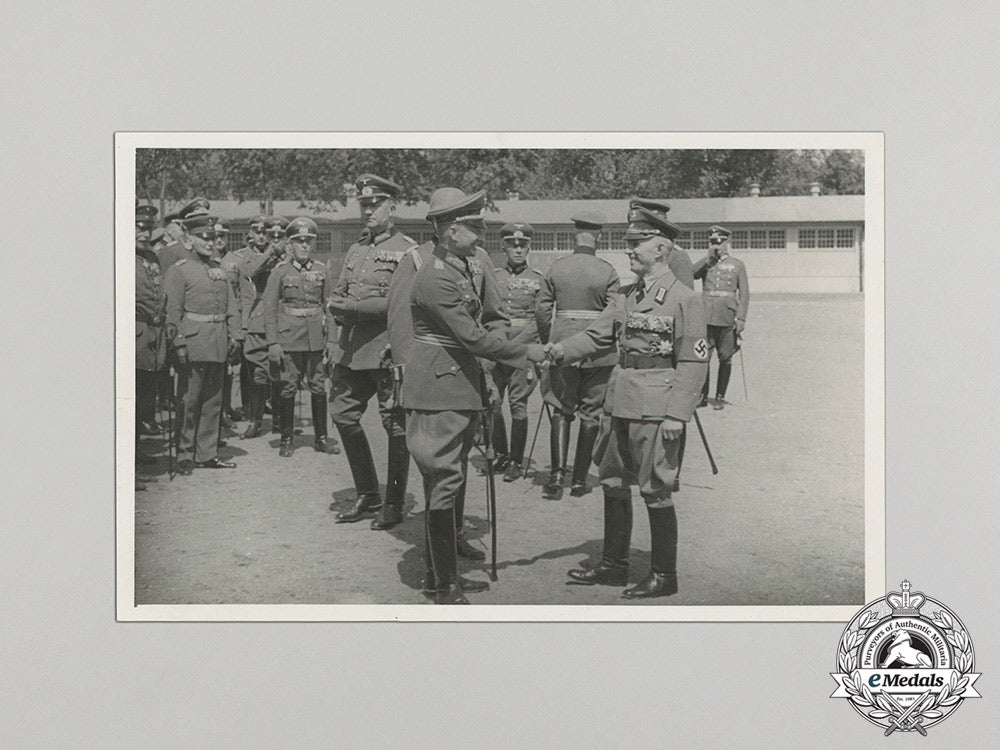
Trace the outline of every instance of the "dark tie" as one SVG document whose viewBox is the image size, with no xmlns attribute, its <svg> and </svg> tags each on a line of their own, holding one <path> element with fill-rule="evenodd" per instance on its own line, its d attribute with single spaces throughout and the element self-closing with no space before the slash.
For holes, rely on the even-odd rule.
<svg viewBox="0 0 1000 750">
<path fill-rule="evenodd" d="M 645 295 L 645 280 L 640 276 L 635 285 L 636 297 L 636 303 L 641 302 Z"/>
<path fill-rule="evenodd" d="M 468 258 L 462 257 L 462 260 L 466 275 L 469 280 L 473 290 L 478 297 L 480 293 L 477 287 L 475 282 L 475 278 L 470 265 Z"/>
</svg>

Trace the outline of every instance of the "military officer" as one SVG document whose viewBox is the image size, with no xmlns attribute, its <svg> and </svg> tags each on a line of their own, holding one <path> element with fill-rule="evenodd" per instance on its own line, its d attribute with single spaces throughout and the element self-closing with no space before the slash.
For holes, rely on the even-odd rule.
<svg viewBox="0 0 1000 750">
<path fill-rule="evenodd" d="M 229 233 L 229 228 L 227 223 L 217 218 L 214 225 L 216 236 L 214 242 L 214 252 L 216 256 L 220 261 L 224 258 L 228 251 Z"/>
<path fill-rule="evenodd" d="M 237 310 L 231 287 L 214 254 L 214 228 L 208 215 L 188 220 L 188 230 L 193 246 L 192 256 L 178 261 L 167 272 L 165 279 L 168 336 L 173 342 L 180 380 L 178 421 L 180 425 L 177 450 L 179 475 L 189 475 L 193 468 L 232 468 L 236 465 L 217 456 L 222 399 L 223 370 L 228 357 L 237 346 L 231 333 L 238 327 Z"/>
<path fill-rule="evenodd" d="M 519 370 L 545 358 L 541 345 L 510 340 L 503 330 L 488 331 L 481 325 L 482 303 L 469 262 L 484 231 L 483 211 L 486 196 L 483 190 L 468 196 L 458 188 L 440 188 L 431 195 L 427 218 L 432 222 L 437 238 L 431 262 L 422 265 L 414 280 L 411 298 L 413 337 L 402 394 L 407 411 L 406 422 L 407 442 L 424 480 L 426 532 L 436 604 L 468 604 L 457 571 L 455 501 L 465 484 L 468 454 L 472 446 L 477 414 L 488 406 L 484 398 L 485 377 L 477 357 L 501 362 Z"/>
<path fill-rule="evenodd" d="M 575 228 L 574 252 L 555 261 L 544 276 L 537 301 L 536 318 L 539 335 L 543 343 L 558 342 L 587 328 L 618 294 L 619 278 L 611 264 L 595 256 L 596 250 L 605 219 L 599 213 L 583 210 L 571 218 Z M 551 469 L 548 482 L 542 489 L 546 499 L 559 499 L 562 494 L 567 460 L 570 426 L 575 414 L 580 413 L 580 424 L 571 483 L 571 495 L 580 496 L 589 492 L 586 481 L 598 432 L 608 378 L 618 359 L 617 348 L 611 347 L 572 365 L 551 368 L 552 395 L 550 402 L 555 407 L 550 432 Z"/>
<path fill-rule="evenodd" d="M 388 291 L 391 279 L 400 261 L 418 243 L 394 228 L 395 203 L 403 188 L 374 174 L 362 174 L 355 182 L 365 228 L 358 241 L 348 249 L 337 281 L 327 301 L 328 308 L 340 328 L 339 339 L 329 345 L 328 359 L 331 364 L 331 417 L 338 430 L 350 467 L 357 495 L 353 507 L 337 514 L 337 523 L 356 522 L 374 514 L 381 506 L 378 477 L 368 440 L 360 421 L 372 396 L 377 397 L 381 418 L 389 441 L 386 491 L 388 507 L 377 527 L 388 527 L 396 522 L 405 496 L 409 466 L 405 427 L 392 414 L 392 373 L 381 355 L 389 343 L 387 332 Z"/>
<path fill-rule="evenodd" d="M 281 432 L 279 456 L 290 457 L 293 453 L 294 417 L 294 403 L 300 376 L 304 376 L 310 391 L 314 434 L 314 450 L 326 454 L 327 418 L 325 380 L 323 359 L 327 336 L 327 315 L 324 304 L 328 292 L 326 269 L 322 263 L 310 258 L 318 232 L 317 224 L 309 217 L 300 217 L 291 221 L 286 229 L 289 257 L 277 264 L 269 276 L 263 299 L 266 339 L 269 361 L 281 386 L 281 394 L 275 408 Z"/>
<path fill-rule="evenodd" d="M 161 432 L 155 421 L 157 375 L 166 369 L 166 342 L 164 334 L 165 312 L 165 300 L 163 288 L 163 276 L 158 257 L 149 247 L 150 234 L 155 225 L 156 208 L 148 205 L 142 205 L 135 208 L 136 318 L 136 463 L 151 463 L 156 460 L 143 455 L 138 451 L 138 437 L 143 434 L 157 435 Z"/>
<path fill-rule="evenodd" d="M 731 256 L 730 230 L 714 224 L 709 230 L 710 253 L 695 265 L 694 277 L 702 280 L 702 293 L 708 326 L 708 339 L 710 347 L 717 352 L 719 363 L 715 398 L 712 404 L 714 409 L 722 410 L 727 402 L 725 397 L 732 370 L 731 360 L 738 349 L 738 338 L 744 330 L 750 297 L 747 273 L 743 262 Z M 710 372 L 706 372 L 701 401 L 702 406 L 708 403 Z"/>
<path fill-rule="evenodd" d="M 183 258 L 190 258 L 192 250 L 192 242 L 190 238 L 188 225 L 190 221 L 196 221 L 200 223 L 209 213 L 210 203 L 207 199 L 200 197 L 194 199 L 176 213 L 165 217 L 165 232 L 172 238 L 161 250 L 159 256 L 162 269 L 166 272 L 174 263 Z"/>
<path fill-rule="evenodd" d="M 535 317 L 535 301 L 539 291 L 542 274 L 527 264 L 534 229 L 530 224 L 522 222 L 510 222 L 501 227 L 500 234 L 507 260 L 506 264 L 495 271 L 510 322 L 509 336 L 512 340 L 524 343 L 539 341 Z M 499 396 L 494 407 L 493 443 L 497 453 L 496 469 L 506 469 L 503 480 L 510 483 L 524 475 L 523 462 L 528 430 L 527 403 L 536 383 L 534 366 L 514 370 L 499 362 L 493 369 L 492 374 Z M 505 424 L 501 407 L 505 394 L 508 400 L 511 416 L 511 429 L 509 451 Z"/>
<path fill-rule="evenodd" d="M 401 386 L 405 377 L 405 367 L 413 347 L 413 326 L 410 304 L 414 279 L 420 268 L 433 260 L 432 255 L 437 242 L 431 241 L 410 250 L 399 263 L 390 283 L 388 302 L 388 334 L 393 372 L 395 410 L 396 419 L 405 419 L 405 405 L 402 401 Z M 483 247 L 477 247 L 474 255 L 468 259 L 475 287 L 481 292 L 483 326 L 488 330 L 509 328 L 509 319 L 505 311 L 501 293 L 490 256 Z M 485 553 L 468 542 L 464 533 L 464 510 L 466 486 L 464 481 L 455 498 L 457 555 L 472 560 L 485 560 Z M 372 528 L 389 528 L 394 519 L 401 518 L 401 509 L 394 509 L 388 496 L 378 517 L 372 523 Z M 432 585 L 424 589 L 425 594 L 434 596 L 434 589 Z M 425 580 L 433 582 L 433 574 L 429 573 Z M 429 566 L 430 556 L 428 551 L 425 558 Z"/>
<path fill-rule="evenodd" d="M 240 291 L 244 338 L 243 352 L 252 372 L 250 393 L 249 424 L 240 439 L 253 439 L 263 434 L 263 416 L 266 402 L 272 398 L 272 426 L 277 424 L 276 414 L 278 395 L 273 392 L 266 336 L 263 296 L 272 269 L 282 260 L 283 246 L 278 237 L 283 234 L 288 221 L 281 217 L 267 217 L 264 223 L 264 237 L 267 241 L 262 251 L 248 254 L 240 273 Z"/>
<path fill-rule="evenodd" d="M 668 266 L 668 256 L 679 229 L 660 214 L 641 207 L 629 209 L 629 225 L 625 235 L 631 271 L 637 276 L 586 330 L 549 346 L 553 360 L 573 363 L 618 343 L 620 360 L 609 381 L 600 432 L 594 456 L 604 493 L 604 546 L 600 564 L 588 570 L 570 570 L 569 575 L 575 583 L 625 586 L 627 581 L 632 523 L 631 484 L 637 484 L 647 508 L 651 532 L 651 571 L 639 584 L 624 591 L 626 599 L 667 596 L 677 592 L 677 521 L 672 499 L 672 486 L 682 425 L 691 418 L 705 373 L 708 354 L 704 309 L 697 294 L 679 281 Z"/>
</svg>

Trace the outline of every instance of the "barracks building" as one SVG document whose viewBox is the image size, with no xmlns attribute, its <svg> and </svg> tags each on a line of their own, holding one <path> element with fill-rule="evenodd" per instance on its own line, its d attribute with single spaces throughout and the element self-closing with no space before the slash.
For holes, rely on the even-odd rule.
<svg viewBox="0 0 1000 750">
<path fill-rule="evenodd" d="M 862 291 L 865 229 L 865 195 L 819 195 L 815 187 L 811 196 L 666 199 L 671 206 L 669 218 L 683 229 L 678 241 L 696 262 L 708 249 L 708 227 L 717 223 L 731 229 L 733 254 L 745 262 L 753 292 L 849 293 Z M 616 267 L 624 282 L 630 279 L 623 237 L 626 227 L 628 200 L 496 200 L 493 211 L 487 210 L 488 231 L 485 243 L 497 266 L 504 264 L 498 228 L 510 221 L 529 222 L 535 230 L 529 263 L 543 273 L 555 258 L 572 250 L 573 226 L 568 218 L 583 205 L 601 212 L 609 219 L 597 253 Z M 361 221 L 357 202 L 351 198 L 345 206 L 314 213 L 296 201 L 274 201 L 274 213 L 289 218 L 301 215 L 310 216 L 318 223 L 317 256 L 323 260 L 341 258 L 360 233 Z M 231 250 L 242 246 L 250 217 L 260 213 L 257 203 L 211 200 L 211 213 L 229 224 Z M 396 227 L 420 243 L 431 239 L 432 231 L 425 218 L 427 203 L 397 206 Z"/>
</svg>

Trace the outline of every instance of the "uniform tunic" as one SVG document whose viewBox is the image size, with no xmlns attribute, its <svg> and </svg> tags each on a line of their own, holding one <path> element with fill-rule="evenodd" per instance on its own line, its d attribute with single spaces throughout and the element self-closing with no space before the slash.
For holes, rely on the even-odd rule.
<svg viewBox="0 0 1000 750">
<path fill-rule="evenodd" d="M 511 325 L 508 335 L 510 340 L 525 343 L 538 342 L 538 331 L 535 316 L 535 306 L 543 274 L 527 265 L 517 269 L 509 264 L 495 271 L 503 302 L 509 316 Z M 527 401 L 535 386 L 534 369 L 532 365 L 516 370 L 499 363 L 493 370 L 493 377 L 500 397 L 495 409 L 499 413 L 505 393 L 507 393 L 512 419 L 527 419 Z"/>
<path fill-rule="evenodd" d="M 159 260 L 152 250 L 136 247 L 136 370 L 159 371 L 165 368 L 166 344 L 163 329 L 165 322 L 165 294 L 163 286 L 163 275 Z"/>
<path fill-rule="evenodd" d="M 509 339 L 504 330 L 487 330 L 482 324 L 483 304 L 467 261 L 438 246 L 434 248 L 431 261 L 422 266 L 414 278 L 411 305 L 414 341 L 408 357 L 402 397 L 407 408 L 406 428 L 407 445 L 424 478 L 425 497 L 429 510 L 451 509 L 464 486 L 468 454 L 471 449 L 477 412 L 484 408 L 484 376 L 479 357 L 495 360 L 515 369 L 527 368 L 526 345 Z"/>
<path fill-rule="evenodd" d="M 234 293 L 237 305 L 240 323 L 235 339 L 241 341 L 245 338 L 245 331 L 243 330 L 242 297 L 240 286 L 240 277 L 245 264 L 256 252 L 253 248 L 246 246 L 225 254 L 221 261 L 221 266 L 226 274 Z"/>
<path fill-rule="evenodd" d="M 296 260 L 286 259 L 277 265 L 270 274 L 263 297 L 266 345 L 279 344 L 284 353 L 278 378 L 282 384 L 282 397 L 295 397 L 300 372 L 305 373 L 311 393 L 326 395 L 322 364 L 327 337 L 327 312 L 324 305 L 327 294 L 327 275 L 325 265 L 311 258 L 302 263 Z"/>
<path fill-rule="evenodd" d="M 182 259 L 169 269 L 165 278 L 167 323 L 177 327 L 176 348 L 187 348 L 188 367 L 180 367 L 178 459 L 204 461 L 216 458 L 221 416 L 223 376 L 232 331 L 238 326 L 237 308 L 231 287 L 217 260 L 194 255 L 189 259 Z"/>
<path fill-rule="evenodd" d="M 263 295 L 271 271 L 280 260 L 280 251 L 274 250 L 250 254 L 244 263 L 240 275 L 240 307 L 244 337 L 244 356 L 250 363 L 253 370 L 253 382 L 258 385 L 266 385 L 270 382 L 263 303 Z"/>
<path fill-rule="evenodd" d="M 667 267 L 660 272 L 624 289 L 591 326 L 561 342 L 567 362 L 577 361 L 617 342 L 619 349 L 619 365 L 615 367 L 609 380 L 601 426 L 594 457 L 602 484 L 613 491 L 623 490 L 636 481 L 648 505 L 668 504 L 675 471 L 679 440 L 664 441 L 661 429 L 665 417 L 688 422 L 700 397 L 708 355 L 704 310 L 698 295 L 681 283 Z"/>
<path fill-rule="evenodd" d="M 164 273 L 178 261 L 182 259 L 190 259 L 192 254 L 190 247 L 178 240 L 162 247 L 158 252 L 160 263 Z"/>
<path fill-rule="evenodd" d="M 618 294 L 619 278 L 611 264 L 594 256 L 593 248 L 581 247 L 572 254 L 556 260 L 544 275 L 537 300 L 536 319 L 540 339 L 544 342 L 559 342 L 587 328 Z M 571 419 L 578 409 L 582 424 L 596 424 L 599 419 L 609 376 L 618 359 L 617 348 L 611 347 L 571 365 L 550 368 L 552 390 L 549 402 L 564 416 Z"/>
<path fill-rule="evenodd" d="M 702 293 L 708 327 L 708 338 L 710 346 L 717 349 L 720 362 L 727 362 L 736 352 L 736 340 L 735 327 L 737 318 L 745 321 L 749 305 L 749 287 L 746 269 L 743 262 L 727 254 L 714 262 L 710 254 L 695 265 L 694 277 L 703 280 Z"/>
</svg>

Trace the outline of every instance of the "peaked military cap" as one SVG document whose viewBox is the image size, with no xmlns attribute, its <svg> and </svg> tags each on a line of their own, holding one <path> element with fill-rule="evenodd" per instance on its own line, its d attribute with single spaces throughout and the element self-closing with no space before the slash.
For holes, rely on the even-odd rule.
<svg viewBox="0 0 1000 750">
<path fill-rule="evenodd" d="M 217 235 L 222 234 L 228 234 L 229 232 L 228 224 L 222 221 L 216 217 L 214 223 L 214 228 Z"/>
<path fill-rule="evenodd" d="M 723 239 L 728 239 L 731 235 L 731 231 L 725 228 L 718 225 L 712 225 L 708 230 L 710 237 L 714 235 Z"/>
<path fill-rule="evenodd" d="M 253 217 L 250 219 L 249 224 L 250 228 L 259 231 L 263 231 L 266 226 L 269 216 L 261 214 Z"/>
<path fill-rule="evenodd" d="M 486 198 L 486 190 L 481 190 L 469 195 L 457 188 L 451 187 L 443 187 L 434 191 L 430 197 L 426 219 L 437 223 L 468 222 L 483 223 Z"/>
<path fill-rule="evenodd" d="M 172 222 L 179 222 L 181 219 L 178 212 L 173 212 L 165 215 L 163 220 L 165 225 L 169 224 Z"/>
<path fill-rule="evenodd" d="M 188 230 L 189 234 L 205 239 L 215 239 L 214 217 L 205 214 L 192 217 L 185 220 L 185 224 Z"/>
<path fill-rule="evenodd" d="M 153 205 L 137 205 L 135 208 L 135 218 L 136 224 L 150 225 L 155 224 L 155 218 L 158 212 L 158 211 Z"/>
<path fill-rule="evenodd" d="M 672 240 L 679 236 L 681 228 L 665 219 L 665 212 L 655 212 L 643 207 L 634 207 L 629 210 L 628 217 L 629 224 L 624 236 L 625 240 L 636 239 L 646 239 L 653 236 L 659 235 Z"/>
<path fill-rule="evenodd" d="M 290 238 L 315 238 L 318 233 L 318 227 L 315 221 L 307 217 L 299 217 L 292 220 L 288 225 L 285 231 L 286 236 Z"/>
<path fill-rule="evenodd" d="M 502 240 L 513 239 L 517 240 L 524 239 L 531 239 L 534 232 L 533 225 L 523 222 L 509 222 L 501 227 L 500 232 L 500 236 Z"/>
<path fill-rule="evenodd" d="M 289 223 L 287 218 L 280 216 L 268 216 L 265 223 L 266 231 L 271 232 L 284 232 Z"/>
<path fill-rule="evenodd" d="M 369 173 L 359 175 L 355 184 L 357 191 L 358 200 L 371 199 L 380 197 L 395 198 L 402 192 L 402 187 L 391 181 Z"/>
<path fill-rule="evenodd" d="M 178 211 L 179 218 L 187 222 L 194 217 L 208 215 L 210 207 L 210 203 L 206 198 L 199 197 L 194 199 L 188 204 Z"/>
<path fill-rule="evenodd" d="M 586 230 L 599 231 L 603 229 L 603 225 L 607 222 L 604 215 L 597 211 L 591 210 L 583 210 L 574 214 L 571 219 L 576 228 Z"/>
<path fill-rule="evenodd" d="M 162 228 L 157 228 L 152 231 L 150 240 L 150 244 L 154 244 L 164 239 L 165 233 Z"/>
</svg>

